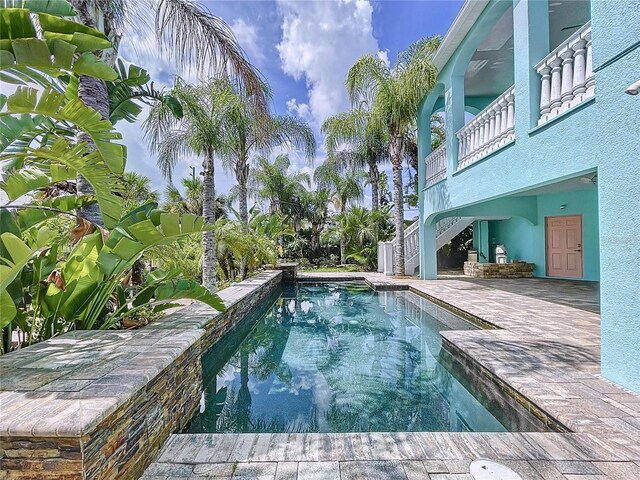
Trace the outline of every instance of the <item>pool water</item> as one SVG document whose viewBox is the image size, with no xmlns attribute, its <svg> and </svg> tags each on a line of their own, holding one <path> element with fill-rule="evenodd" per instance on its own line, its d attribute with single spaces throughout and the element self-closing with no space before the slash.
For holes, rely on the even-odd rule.
<svg viewBox="0 0 640 480">
<path fill-rule="evenodd" d="M 541 426 L 479 380 L 477 375 L 470 374 L 441 347 L 440 330 L 469 330 L 477 327 L 410 292 L 374 292 L 364 284 L 352 283 L 298 284 L 284 287 L 277 297 L 270 299 L 203 357 L 205 387 L 200 409 L 185 430 L 190 433 L 209 432 L 356 432 L 379 431 L 474 431 L 541 430 Z"/>
</svg>

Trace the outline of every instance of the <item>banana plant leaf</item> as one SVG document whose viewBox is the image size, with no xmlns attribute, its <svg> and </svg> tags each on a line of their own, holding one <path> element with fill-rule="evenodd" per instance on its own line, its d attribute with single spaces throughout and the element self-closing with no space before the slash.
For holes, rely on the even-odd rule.
<svg viewBox="0 0 640 480">
<path fill-rule="evenodd" d="M 91 76 L 105 80 L 115 80 L 118 76 L 117 72 L 108 64 L 97 57 L 92 52 L 110 48 L 112 44 L 107 37 L 98 30 L 59 16 L 60 12 L 67 13 L 74 10 L 64 9 L 65 1 L 61 0 L 60 10 L 51 8 L 52 4 L 46 1 L 34 2 L 6 2 L 2 3 L 24 3 L 26 8 L 3 8 L 0 12 L 0 79 L 8 83 L 24 85 L 34 82 L 44 86 L 54 86 L 46 77 L 58 77 L 73 74 Z M 37 11 L 39 30 L 32 22 L 31 11 Z M 55 14 L 44 13 L 48 10 L 56 12 Z M 27 3 L 36 10 L 30 10 Z"/>
<path fill-rule="evenodd" d="M 9 115 L 35 114 L 49 117 L 61 122 L 75 126 L 91 137 L 104 162 L 113 173 L 123 174 L 127 149 L 124 145 L 113 142 L 122 138 L 121 134 L 115 130 L 110 122 L 101 118 L 100 113 L 87 106 L 77 98 L 67 101 L 64 94 L 57 92 L 52 89 L 47 89 L 41 92 L 33 88 L 19 87 L 15 93 L 7 97 L 5 108 L 0 114 L 0 116 Z"/>
<path fill-rule="evenodd" d="M 21 273 L 23 269 L 31 259 L 33 255 L 37 253 L 37 248 L 30 248 L 21 238 L 10 232 L 5 232 L 0 235 L 1 250 L 3 253 L 0 260 L 0 328 L 3 328 L 10 323 L 15 317 L 17 313 L 17 309 L 8 288 Z"/>
<path fill-rule="evenodd" d="M 72 4 L 66 0 L 0 0 L 0 8 L 4 9 L 9 8 L 27 9 L 35 13 L 43 13 L 61 16 L 75 16 L 77 13 Z"/>
<path fill-rule="evenodd" d="M 98 260 L 98 264 L 103 273 L 111 275 L 115 272 L 122 272 L 141 255 L 144 250 L 159 245 L 169 244 L 188 235 L 211 230 L 212 226 L 204 224 L 203 218 L 188 214 L 182 215 L 164 212 L 156 208 L 157 204 L 149 203 L 127 214 L 112 231 L 107 240 Z"/>
<path fill-rule="evenodd" d="M 20 169 L 12 171 L 10 177 L 4 182 L 0 182 L 0 189 L 4 190 L 10 199 L 18 198 L 32 191 L 32 187 L 41 188 L 74 177 L 76 172 L 81 175 L 90 183 L 94 190 L 95 197 L 100 207 L 105 225 L 109 228 L 117 224 L 122 211 L 122 203 L 117 194 L 123 189 L 118 176 L 113 173 L 103 162 L 98 150 L 87 154 L 84 145 L 73 145 L 66 139 L 60 136 L 52 145 L 25 152 L 22 157 L 25 165 Z M 33 171 L 32 166 L 38 167 L 39 173 Z M 0 154 L 0 162 L 4 159 Z"/>
<path fill-rule="evenodd" d="M 132 306 L 135 307 L 151 303 L 164 302 L 179 299 L 193 299 L 204 303 L 219 311 L 226 312 L 226 308 L 219 296 L 211 293 L 204 287 L 198 283 L 179 278 L 179 272 L 175 271 L 166 272 L 159 270 L 148 273 L 144 286 L 135 296 L 132 301 Z"/>
<path fill-rule="evenodd" d="M 36 204 L 20 205 L 15 207 L 17 211 L 16 218 L 17 222 L 21 230 L 24 231 L 38 225 L 48 219 L 56 216 L 63 212 L 71 212 L 82 208 L 96 202 L 96 197 L 83 195 L 81 196 L 69 195 L 54 198 L 49 200 L 41 201 Z"/>
</svg>

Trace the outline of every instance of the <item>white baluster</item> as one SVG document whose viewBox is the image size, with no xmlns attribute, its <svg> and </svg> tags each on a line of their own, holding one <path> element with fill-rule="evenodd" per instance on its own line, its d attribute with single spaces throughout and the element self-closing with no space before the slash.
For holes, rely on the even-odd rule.
<svg viewBox="0 0 640 480">
<path fill-rule="evenodd" d="M 546 116 L 550 111 L 551 82 L 551 66 L 545 65 L 537 71 L 541 76 L 541 91 L 540 112 L 540 116 L 542 121 L 546 120 Z"/>
<path fill-rule="evenodd" d="M 560 111 L 564 111 L 568 109 L 573 98 L 573 71 L 574 51 L 570 48 L 568 48 L 559 54 L 562 59 L 562 76 L 561 99 L 562 105 Z"/>
<path fill-rule="evenodd" d="M 479 126 L 479 136 L 478 147 L 476 150 L 474 157 L 477 157 L 478 151 L 479 153 L 484 145 L 485 137 L 485 128 L 484 119 L 480 119 Z"/>
<path fill-rule="evenodd" d="M 494 107 L 495 115 L 495 145 L 499 147 L 500 143 L 502 132 L 501 108 L 501 107 L 498 101 Z"/>
<path fill-rule="evenodd" d="M 586 75 L 586 39 L 579 39 L 572 47 L 574 51 L 574 56 L 573 97 L 572 106 L 582 102 L 582 96 L 586 91 L 585 81 Z"/>
<path fill-rule="evenodd" d="M 513 138 L 514 126 L 514 89 L 506 96 L 507 104 L 507 128 L 508 136 L 507 141 L 509 141 Z"/>
<path fill-rule="evenodd" d="M 589 98 L 595 94 L 595 76 L 593 71 L 592 58 L 592 50 L 591 31 L 588 31 L 584 37 L 587 42 L 586 49 L 587 47 L 586 58 L 586 64 L 585 83 L 586 91 L 582 98 Z"/>
<path fill-rule="evenodd" d="M 501 108 L 501 144 L 504 144 L 504 139 L 507 135 L 508 109 L 508 103 L 505 96 L 500 99 L 499 104 Z"/>
<path fill-rule="evenodd" d="M 474 125 L 473 127 L 474 131 L 473 133 L 474 137 L 473 148 L 471 152 L 470 152 L 472 156 L 475 153 L 479 147 L 480 143 L 480 125 L 478 121 L 474 119 Z"/>
<path fill-rule="evenodd" d="M 483 116 L 482 123 L 484 126 L 484 137 L 482 141 L 482 149 L 480 153 L 484 153 L 484 149 L 485 151 L 489 142 L 489 118 L 486 113 Z"/>
<path fill-rule="evenodd" d="M 488 147 L 490 151 L 493 146 L 493 144 L 495 137 L 495 112 L 492 108 L 489 112 L 489 136 Z"/>
<path fill-rule="evenodd" d="M 557 57 L 550 61 L 549 65 L 551 66 L 551 82 L 550 105 L 550 114 L 555 116 L 557 109 L 562 105 L 561 96 L 562 85 L 561 72 L 561 66 L 562 60 L 558 57 Z"/>
</svg>

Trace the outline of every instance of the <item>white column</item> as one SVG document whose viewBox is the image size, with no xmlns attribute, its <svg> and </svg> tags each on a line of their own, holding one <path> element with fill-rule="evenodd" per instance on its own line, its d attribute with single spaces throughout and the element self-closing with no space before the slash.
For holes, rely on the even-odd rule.
<svg viewBox="0 0 640 480">
<path fill-rule="evenodd" d="M 479 140 L 480 136 L 480 130 L 479 123 L 475 120 L 474 119 L 473 132 L 473 137 L 474 137 L 472 150 L 470 153 L 471 156 L 477 150 L 480 142 Z"/>
<path fill-rule="evenodd" d="M 592 59 L 592 48 L 591 33 L 590 31 L 585 34 L 585 38 L 587 42 L 586 47 L 587 51 L 586 54 L 586 64 L 585 83 L 586 91 L 583 98 L 589 98 L 595 94 L 595 78 L 593 70 Z"/>
<path fill-rule="evenodd" d="M 500 145 L 502 133 L 502 127 L 501 110 L 500 101 L 494 106 L 495 118 L 495 145 L 498 146 Z"/>
<path fill-rule="evenodd" d="M 558 57 L 557 57 L 550 61 L 549 65 L 551 66 L 551 82 L 550 105 L 550 112 L 554 115 L 554 110 L 558 109 L 562 105 L 561 98 L 562 83 L 561 72 L 561 66 L 562 60 Z"/>
<path fill-rule="evenodd" d="M 489 137 L 488 146 L 490 148 L 493 146 L 493 142 L 495 138 L 495 112 L 492 107 L 491 110 L 488 112 L 489 116 L 489 132 L 488 139 Z"/>
<path fill-rule="evenodd" d="M 551 67 L 545 64 L 539 71 L 541 78 L 541 90 L 540 113 L 541 119 L 545 119 L 545 116 L 550 112 L 549 103 L 550 105 L 551 87 Z"/>
<path fill-rule="evenodd" d="M 586 74 L 586 40 L 580 38 L 572 47 L 574 51 L 574 55 L 573 97 L 574 97 L 573 104 L 579 103 L 582 99 L 582 95 L 586 90 L 585 82 Z"/>
<path fill-rule="evenodd" d="M 574 51 L 570 48 L 568 48 L 559 54 L 562 59 L 562 75 L 561 98 L 562 105 L 561 110 L 565 110 L 569 108 L 570 102 L 573 98 L 573 59 Z"/>
<path fill-rule="evenodd" d="M 501 109 L 501 124 L 502 122 L 501 129 L 501 142 L 507 134 L 508 114 L 508 103 L 505 96 L 499 102 Z"/>
<path fill-rule="evenodd" d="M 507 104 L 507 130 L 512 136 L 515 123 L 514 120 L 514 96 L 511 92 L 506 96 Z"/>
</svg>

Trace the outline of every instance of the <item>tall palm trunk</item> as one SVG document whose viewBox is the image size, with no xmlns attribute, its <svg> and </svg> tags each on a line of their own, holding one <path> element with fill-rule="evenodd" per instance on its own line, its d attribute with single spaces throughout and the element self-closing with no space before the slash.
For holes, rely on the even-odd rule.
<svg viewBox="0 0 640 480">
<path fill-rule="evenodd" d="M 243 228 L 247 231 L 249 226 L 248 209 L 248 196 L 247 187 L 249 172 L 249 166 L 247 161 L 244 159 L 240 163 L 239 161 L 236 169 L 236 178 L 238 183 L 239 203 L 239 217 Z"/>
<path fill-rule="evenodd" d="M 236 165 L 236 178 L 238 183 L 239 205 L 239 216 L 241 227 L 246 234 L 249 230 L 248 201 L 247 185 L 249 173 L 249 166 L 245 157 Z M 247 276 L 247 259 L 243 256 L 240 260 L 239 270 L 243 281 Z"/>
<path fill-rule="evenodd" d="M 318 257 L 319 239 L 319 227 L 317 222 L 312 222 L 311 227 L 311 248 L 312 258 L 315 259 Z"/>
<path fill-rule="evenodd" d="M 340 264 L 345 266 L 346 262 L 346 240 L 343 234 L 340 237 L 340 242 L 339 246 L 340 250 Z M 345 201 L 341 201 L 340 214 L 343 217 L 346 209 L 346 203 Z"/>
<path fill-rule="evenodd" d="M 379 172 L 377 163 L 373 160 L 369 162 L 369 178 L 371 186 L 372 194 L 372 211 L 378 210 L 379 206 Z"/>
<path fill-rule="evenodd" d="M 78 97 L 84 104 L 92 108 L 100 113 L 103 120 L 109 118 L 109 98 L 107 88 L 105 82 L 96 78 L 84 76 L 80 76 L 78 88 Z M 103 225 L 103 221 L 98 203 L 95 202 L 80 209 L 80 215 L 95 224 L 99 225 Z M 91 196 L 95 194 L 94 190 L 86 179 L 82 176 L 78 175 L 76 181 L 77 194 Z M 81 130 L 77 137 L 79 142 L 85 142 L 90 152 L 97 150 L 95 144 L 89 135 Z"/>
<path fill-rule="evenodd" d="M 80 76 L 78 90 L 78 98 L 86 105 L 98 111 L 103 119 L 107 119 L 109 115 L 109 97 L 105 81 L 92 77 Z M 95 16 L 97 12 L 94 2 L 87 0 L 70 0 L 78 14 L 81 22 L 85 25 L 96 28 L 97 24 Z M 116 35 L 112 25 L 110 12 L 106 11 L 104 16 L 103 31 L 110 39 L 113 48 L 102 53 L 103 60 L 109 62 L 113 65 L 115 62 L 120 36 Z M 97 225 L 104 225 L 99 206 L 96 202 L 80 209 L 79 214 L 83 217 Z M 77 194 L 91 196 L 95 194 L 94 190 L 84 177 L 78 174 L 76 182 Z M 82 132 L 78 134 L 78 141 L 86 142 L 89 151 L 95 151 L 96 147 L 92 139 L 86 133 Z"/>
<path fill-rule="evenodd" d="M 390 154 L 393 172 L 394 196 L 395 235 L 394 258 L 394 275 L 405 275 L 404 227 L 403 187 L 402 174 L 402 159 L 403 137 L 397 134 L 393 136 L 390 145 Z"/>
<path fill-rule="evenodd" d="M 206 222 L 213 225 L 215 222 L 215 189 L 214 166 L 213 152 L 206 152 L 203 164 L 203 217 Z M 208 231 L 203 234 L 203 276 L 202 281 L 204 286 L 212 292 L 216 290 L 217 286 L 216 257 L 215 235 L 213 231 Z"/>
</svg>

